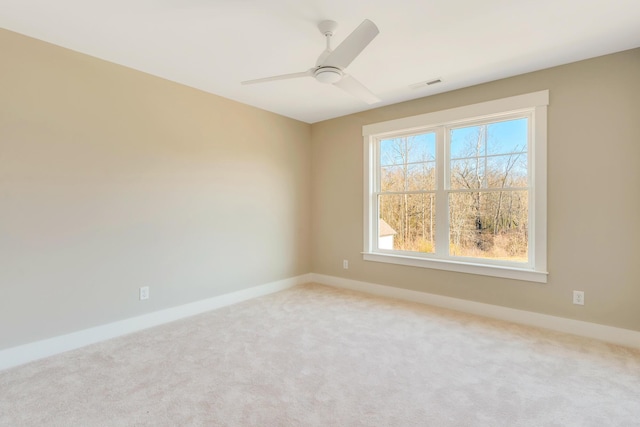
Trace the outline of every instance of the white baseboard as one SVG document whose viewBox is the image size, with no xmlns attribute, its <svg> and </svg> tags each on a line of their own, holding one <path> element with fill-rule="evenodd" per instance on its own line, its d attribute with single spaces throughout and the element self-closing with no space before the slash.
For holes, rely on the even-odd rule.
<svg viewBox="0 0 640 427">
<path fill-rule="evenodd" d="M 311 282 L 311 273 L 295 277 L 268 283 L 207 299 L 158 311 L 71 333 L 7 349 L 0 351 L 0 370 L 6 369 L 57 354 L 142 330 L 244 301 L 290 288 L 300 284 Z"/>
<path fill-rule="evenodd" d="M 559 317 L 460 299 L 376 284 L 314 273 L 312 277 L 313 282 L 320 284 L 403 300 L 417 302 L 483 316 L 557 331 L 600 340 L 611 343 L 640 349 L 640 332 L 636 331 Z"/>
<path fill-rule="evenodd" d="M 304 275 L 260 285 L 239 291 L 103 325 L 7 349 L 0 351 L 0 370 L 2 370 L 113 338 L 227 306 L 254 298 L 288 289 L 301 284 L 312 282 L 387 297 L 426 304 L 542 328 L 568 333 L 612 343 L 640 349 L 640 332 L 619 328 L 520 310 L 443 296 L 325 275 L 310 273 Z"/>
</svg>

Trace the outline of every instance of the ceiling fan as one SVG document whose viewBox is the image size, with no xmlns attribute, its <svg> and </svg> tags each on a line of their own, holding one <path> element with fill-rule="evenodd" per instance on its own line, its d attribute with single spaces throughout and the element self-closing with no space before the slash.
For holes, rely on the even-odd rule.
<svg viewBox="0 0 640 427">
<path fill-rule="evenodd" d="M 357 80 L 348 74 L 344 70 L 365 48 L 379 33 L 377 26 L 371 20 L 365 19 L 335 50 L 331 50 L 330 41 L 337 24 L 335 21 L 327 20 L 323 21 L 318 24 L 319 31 L 326 37 L 326 48 L 319 57 L 315 66 L 306 71 L 251 80 L 242 82 L 243 85 L 267 82 L 271 81 L 311 76 L 321 83 L 330 83 L 349 93 L 359 99 L 369 104 L 380 102 L 379 98 Z"/>
</svg>

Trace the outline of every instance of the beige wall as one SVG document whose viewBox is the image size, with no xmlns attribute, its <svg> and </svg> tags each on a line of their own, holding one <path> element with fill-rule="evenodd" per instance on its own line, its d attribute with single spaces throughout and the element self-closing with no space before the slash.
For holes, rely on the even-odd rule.
<svg viewBox="0 0 640 427">
<path fill-rule="evenodd" d="M 312 128 L 312 256 L 314 272 L 576 319 L 640 331 L 640 49 L 620 53 L 373 110 L 314 124 Z M 543 284 L 362 261 L 363 185 L 363 158 L 362 125 L 536 91 L 550 89 L 548 116 L 548 284 Z M 572 290 L 585 290 L 585 306 L 571 305 Z M 342 259 L 350 260 L 350 270 L 342 270 Z"/>
<path fill-rule="evenodd" d="M 309 272 L 338 276 L 632 329 L 640 331 L 640 221 L 640 49 L 633 50 L 318 123 L 311 126 L 0 29 L 0 341 L 2 349 Z M 362 125 L 464 105 L 549 88 L 549 283 L 541 284 L 362 261 Z M 585 307 L 571 305 L 571 290 L 586 291 Z M 139 286 L 151 286 L 151 300 L 142 303 L 136 299 Z M 342 259 L 350 260 L 350 270 L 342 270 Z"/>
<path fill-rule="evenodd" d="M 310 125 L 302 123 L 12 33 L 0 29 L 0 333 L 1 349 L 309 272 Z M 151 299 L 145 302 L 136 300 L 139 286 L 150 285 Z"/>
</svg>

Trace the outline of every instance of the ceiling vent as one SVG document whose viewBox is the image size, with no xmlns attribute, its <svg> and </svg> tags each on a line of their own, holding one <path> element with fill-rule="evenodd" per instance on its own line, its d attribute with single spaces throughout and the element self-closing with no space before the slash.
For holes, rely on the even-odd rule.
<svg viewBox="0 0 640 427">
<path fill-rule="evenodd" d="M 442 82 L 441 78 L 435 78 L 429 80 L 410 85 L 409 87 L 413 88 L 414 89 L 419 89 L 423 87 L 429 86 L 441 83 Z"/>
</svg>

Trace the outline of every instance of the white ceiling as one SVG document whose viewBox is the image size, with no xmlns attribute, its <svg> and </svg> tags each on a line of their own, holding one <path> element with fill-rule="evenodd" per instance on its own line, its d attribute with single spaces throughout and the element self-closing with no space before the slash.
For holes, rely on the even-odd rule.
<svg viewBox="0 0 640 427">
<path fill-rule="evenodd" d="M 7 29 L 309 123 L 519 74 L 640 46 L 640 0 L 256 0 L 0 0 L 0 26 Z M 380 104 L 367 105 L 335 87 L 319 83 L 310 77 L 246 86 L 239 85 L 241 81 L 310 69 L 323 50 L 325 41 L 316 26 L 320 20 L 331 19 L 339 23 L 333 42 L 334 48 L 366 18 L 377 24 L 381 32 L 347 70 L 383 100 Z M 439 77 L 444 83 L 417 89 L 409 86 Z"/>
</svg>

